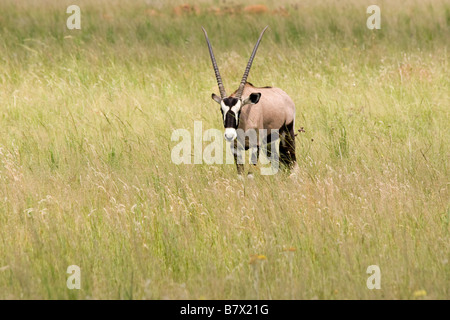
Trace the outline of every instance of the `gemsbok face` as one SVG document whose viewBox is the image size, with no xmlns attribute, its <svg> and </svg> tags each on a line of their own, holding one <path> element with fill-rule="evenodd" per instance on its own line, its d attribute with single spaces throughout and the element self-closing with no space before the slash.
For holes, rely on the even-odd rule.
<svg viewBox="0 0 450 320">
<path fill-rule="evenodd" d="M 213 93 L 211 98 L 220 105 L 224 127 L 225 129 L 224 136 L 226 140 L 230 142 L 234 141 L 234 146 L 233 150 L 238 173 L 243 174 L 243 164 L 236 161 L 237 155 L 235 152 L 238 140 L 244 146 L 246 151 L 250 146 L 245 136 L 243 138 L 239 136 L 239 131 L 245 135 L 252 130 L 268 132 L 261 142 L 258 133 L 256 147 L 257 147 L 256 162 L 259 155 L 259 151 L 261 144 L 270 144 L 272 135 L 271 131 L 277 131 L 281 140 L 280 143 L 280 162 L 290 168 L 296 165 L 294 132 L 295 110 L 295 105 L 289 96 L 281 89 L 269 87 L 255 87 L 247 81 L 248 76 L 259 45 L 264 34 L 268 26 L 266 26 L 261 33 L 257 41 L 249 60 L 238 89 L 232 94 L 228 96 L 226 93 L 208 36 L 205 29 L 202 27 L 206 40 L 220 93 L 220 97 Z"/>
<path fill-rule="evenodd" d="M 224 136 L 226 140 L 230 142 L 237 138 L 237 130 L 239 123 L 241 109 L 243 105 L 254 104 L 258 102 L 261 95 L 260 93 L 252 93 L 248 98 L 243 101 L 235 97 L 227 97 L 223 99 L 220 98 L 214 94 L 213 99 L 220 104 L 223 120 L 225 131 Z"/>
</svg>

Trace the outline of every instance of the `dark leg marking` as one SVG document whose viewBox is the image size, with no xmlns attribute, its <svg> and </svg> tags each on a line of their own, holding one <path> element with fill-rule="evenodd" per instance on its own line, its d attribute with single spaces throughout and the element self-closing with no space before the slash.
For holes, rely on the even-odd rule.
<svg viewBox="0 0 450 320">
<path fill-rule="evenodd" d="M 270 159 L 270 158 L 272 154 L 271 146 L 272 140 L 272 135 L 270 134 L 268 134 L 263 140 L 261 144 L 261 148 L 263 148 L 263 152 L 264 150 L 266 156 Z"/>
<path fill-rule="evenodd" d="M 290 169 L 294 166 L 296 162 L 295 145 L 295 136 L 293 122 L 289 123 L 291 124 L 284 125 L 279 129 L 280 135 L 280 163 Z"/>
</svg>

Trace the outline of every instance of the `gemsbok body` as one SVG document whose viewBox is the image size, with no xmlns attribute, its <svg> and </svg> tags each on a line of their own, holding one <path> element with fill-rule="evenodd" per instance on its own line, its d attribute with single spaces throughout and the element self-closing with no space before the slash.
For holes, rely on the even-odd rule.
<svg viewBox="0 0 450 320">
<path fill-rule="evenodd" d="M 256 165 L 261 147 L 266 148 L 269 159 L 274 150 L 270 148 L 278 137 L 280 138 L 279 151 L 279 162 L 289 169 L 296 166 L 295 143 L 294 125 L 295 121 L 295 105 L 291 98 L 281 89 L 272 87 L 256 87 L 247 81 L 251 66 L 266 27 L 261 33 L 251 55 L 238 89 L 230 95 L 227 96 L 206 30 L 203 28 L 220 93 L 220 97 L 213 93 L 211 98 L 220 105 L 225 131 L 224 136 L 227 141 L 232 142 L 231 146 L 239 176 L 244 172 L 244 165 L 238 158 L 238 149 L 240 145 L 243 149 L 256 148 L 256 160 L 252 154 L 252 164 Z M 255 132 L 256 143 L 250 143 L 250 132 Z M 264 133 L 261 138 L 261 132 Z"/>
</svg>

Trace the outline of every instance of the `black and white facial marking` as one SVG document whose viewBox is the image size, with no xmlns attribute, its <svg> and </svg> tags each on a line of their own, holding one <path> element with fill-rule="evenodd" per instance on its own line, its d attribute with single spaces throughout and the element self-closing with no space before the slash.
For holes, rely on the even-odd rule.
<svg viewBox="0 0 450 320">
<path fill-rule="evenodd" d="M 233 97 L 229 97 L 221 99 L 213 93 L 212 98 L 220 104 L 222 113 L 224 126 L 225 130 L 224 136 L 227 141 L 233 141 L 238 136 L 236 131 L 239 125 L 240 114 L 242 106 L 248 104 L 257 104 L 262 94 L 258 93 L 252 93 L 249 97 L 243 100 Z"/>
<path fill-rule="evenodd" d="M 223 118 L 225 131 L 224 136 L 227 141 L 231 141 L 235 139 L 237 135 L 236 129 L 238 129 L 241 106 L 242 103 L 241 100 L 234 97 L 229 97 L 222 100 L 220 106 L 221 104 L 221 110 Z"/>
</svg>

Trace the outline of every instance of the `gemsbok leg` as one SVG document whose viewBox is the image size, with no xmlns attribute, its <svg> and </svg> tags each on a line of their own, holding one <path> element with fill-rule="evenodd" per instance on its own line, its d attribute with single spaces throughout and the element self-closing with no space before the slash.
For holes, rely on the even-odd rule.
<svg viewBox="0 0 450 320">
<path fill-rule="evenodd" d="M 259 158 L 260 147 L 258 146 L 252 148 L 250 148 L 249 151 L 251 154 L 251 159 L 250 168 L 248 174 L 249 178 L 253 176 L 253 170 L 256 171 L 257 165 Z"/>
<path fill-rule="evenodd" d="M 280 163 L 290 170 L 294 167 L 296 163 L 295 144 L 295 139 L 294 126 L 293 122 L 283 126 L 280 130 Z"/>
<path fill-rule="evenodd" d="M 234 161 L 236 165 L 238 175 L 242 175 L 244 172 L 243 152 L 244 153 L 238 142 L 238 139 L 236 139 L 230 144 L 230 148 L 232 153 L 234 157 Z"/>
</svg>

